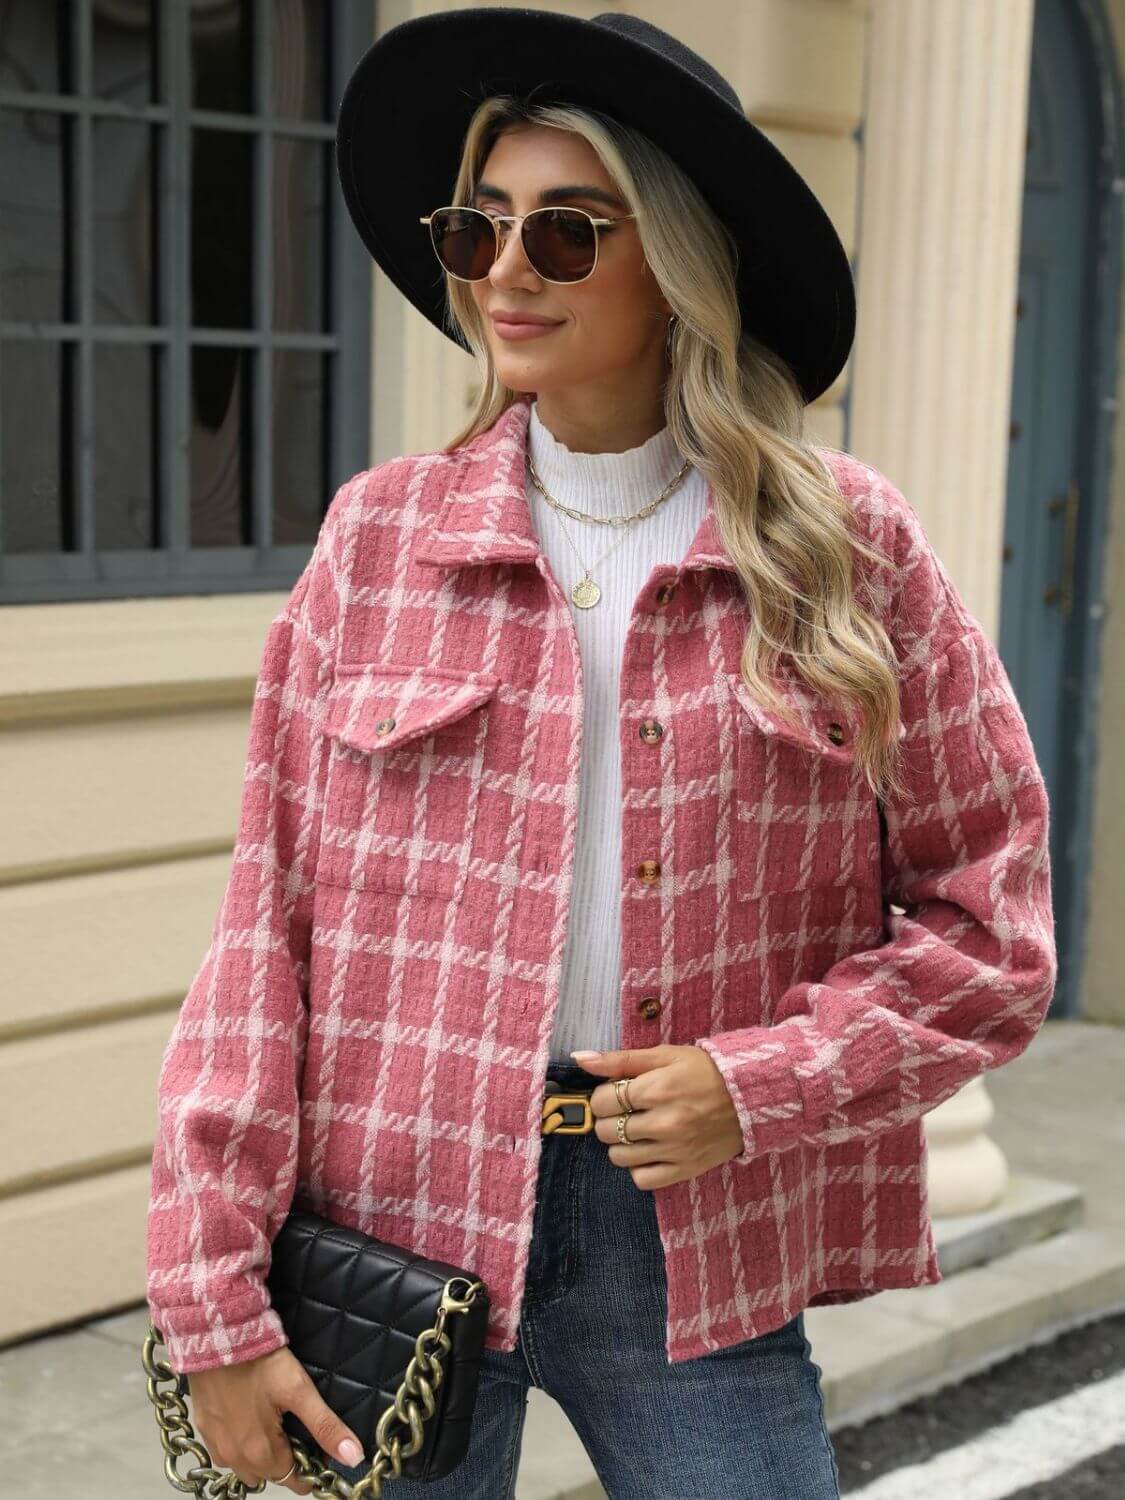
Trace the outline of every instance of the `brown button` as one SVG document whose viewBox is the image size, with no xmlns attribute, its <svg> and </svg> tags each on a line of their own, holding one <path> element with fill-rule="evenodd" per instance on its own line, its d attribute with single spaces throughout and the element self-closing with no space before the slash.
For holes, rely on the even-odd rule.
<svg viewBox="0 0 1125 1500">
<path fill-rule="evenodd" d="M 656 744 L 661 740 L 664 732 L 663 726 L 656 720 L 648 718 L 642 720 L 638 730 L 639 736 L 645 744 Z"/>
<path fill-rule="evenodd" d="M 658 861 L 651 859 L 647 859 L 640 862 L 637 873 L 642 882 L 649 884 L 653 884 L 659 879 L 661 867 Z"/>
<path fill-rule="evenodd" d="M 637 1007 L 639 1013 L 647 1020 L 655 1019 L 659 1015 L 661 1008 L 661 1003 L 658 997 L 654 995 L 649 995 L 642 998 Z"/>
<path fill-rule="evenodd" d="M 826 733 L 831 742 L 838 745 L 844 742 L 846 736 L 844 728 L 838 722 L 832 721 L 827 726 Z"/>
<path fill-rule="evenodd" d="M 376 734 L 383 735 L 388 733 L 395 728 L 396 721 L 392 716 L 379 721 L 375 726 Z"/>
<path fill-rule="evenodd" d="M 671 599 L 674 594 L 676 586 L 674 582 L 666 582 L 657 589 L 654 596 L 656 604 L 661 607 L 665 606 Z"/>
</svg>

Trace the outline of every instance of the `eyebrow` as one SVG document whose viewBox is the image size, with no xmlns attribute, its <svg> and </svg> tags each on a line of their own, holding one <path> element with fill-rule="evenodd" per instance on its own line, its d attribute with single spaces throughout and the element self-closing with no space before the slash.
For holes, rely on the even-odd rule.
<svg viewBox="0 0 1125 1500">
<path fill-rule="evenodd" d="M 575 198 L 583 198 L 621 209 L 628 207 L 624 201 L 604 188 L 590 184 L 570 184 L 543 189 L 538 195 L 540 204 L 545 205 Z M 488 196 L 510 205 L 512 201 L 511 195 L 493 183 L 479 182 L 474 190 L 473 196 Z"/>
</svg>

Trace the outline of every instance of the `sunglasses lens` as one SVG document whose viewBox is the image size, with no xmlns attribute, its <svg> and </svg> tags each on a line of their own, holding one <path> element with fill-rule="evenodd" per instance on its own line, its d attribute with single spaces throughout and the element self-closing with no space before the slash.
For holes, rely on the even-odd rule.
<svg viewBox="0 0 1125 1500">
<path fill-rule="evenodd" d="M 478 210 L 453 207 L 440 209 L 431 214 L 431 239 L 439 261 L 448 272 L 459 279 L 473 281 L 485 278 L 495 258 L 495 231 L 487 216 Z"/>
<path fill-rule="evenodd" d="M 596 257 L 596 230 L 590 218 L 582 211 L 568 208 L 546 208 L 529 214 L 524 226 L 524 247 L 529 260 L 537 273 L 550 280 L 560 282 L 581 280 L 592 272 Z"/>
</svg>

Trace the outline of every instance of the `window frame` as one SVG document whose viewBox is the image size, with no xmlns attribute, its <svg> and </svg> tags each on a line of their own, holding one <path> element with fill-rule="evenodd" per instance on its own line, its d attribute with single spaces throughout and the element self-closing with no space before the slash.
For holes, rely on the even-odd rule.
<svg viewBox="0 0 1125 1500">
<path fill-rule="evenodd" d="M 188 0 L 155 0 L 161 102 L 136 107 L 93 94 L 93 0 L 74 0 L 69 17 L 74 94 L 0 89 L 0 106 L 70 116 L 74 188 L 63 236 L 84 247 L 75 273 L 73 322 L 0 320 L 0 361 L 15 338 L 72 353 L 74 400 L 60 409 L 60 473 L 72 468 L 71 499 L 59 498 L 73 538 L 73 551 L 4 554 L 4 507 L 22 500 L 0 493 L 0 604 L 269 591 L 290 589 L 308 560 L 314 541 L 276 546 L 262 540 L 271 534 L 273 474 L 273 351 L 283 349 L 325 353 L 324 439 L 319 517 L 342 482 L 368 466 L 372 264 L 350 224 L 334 167 L 335 121 L 275 117 L 263 107 L 271 98 L 271 0 L 252 0 L 256 111 L 251 115 L 192 109 Z M 163 323 L 96 323 L 93 319 L 93 136 L 95 119 L 133 122 L 157 128 L 154 143 L 155 266 Z M 157 351 L 164 368 L 153 397 L 158 548 L 94 549 L 95 350 L 110 343 Z M 196 127 L 251 135 L 254 167 L 253 328 L 195 328 L 190 324 L 191 132 Z M 192 349 L 206 344 L 251 350 L 253 354 L 250 525 L 254 540 L 245 546 L 190 546 L 190 370 Z M 272 326 L 274 257 L 272 143 L 275 135 L 325 144 L 325 217 L 324 265 L 327 332 L 277 331 Z M 339 0 L 330 9 L 328 97 L 334 114 L 351 68 L 375 37 L 375 15 L 370 0 Z"/>
</svg>

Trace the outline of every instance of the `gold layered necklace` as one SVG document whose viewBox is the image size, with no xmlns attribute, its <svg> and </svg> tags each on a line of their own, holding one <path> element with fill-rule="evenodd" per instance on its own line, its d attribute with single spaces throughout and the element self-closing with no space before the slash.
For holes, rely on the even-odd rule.
<svg viewBox="0 0 1125 1500">
<path fill-rule="evenodd" d="M 543 484 L 528 453 L 527 461 L 532 480 L 553 509 L 574 519 L 615 527 L 624 531 L 625 527 L 649 516 L 672 494 L 691 466 L 691 460 L 686 460 L 679 471 L 657 498 L 631 514 L 606 517 L 583 512 L 567 506 L 550 495 Z M 590 575 L 590 569 L 605 559 L 624 538 L 620 538 L 589 566 L 584 561 L 564 525 L 563 532 L 584 571 L 583 577 L 572 586 L 569 597 L 580 608 L 590 608 L 597 604 L 603 592 Z"/>
</svg>

